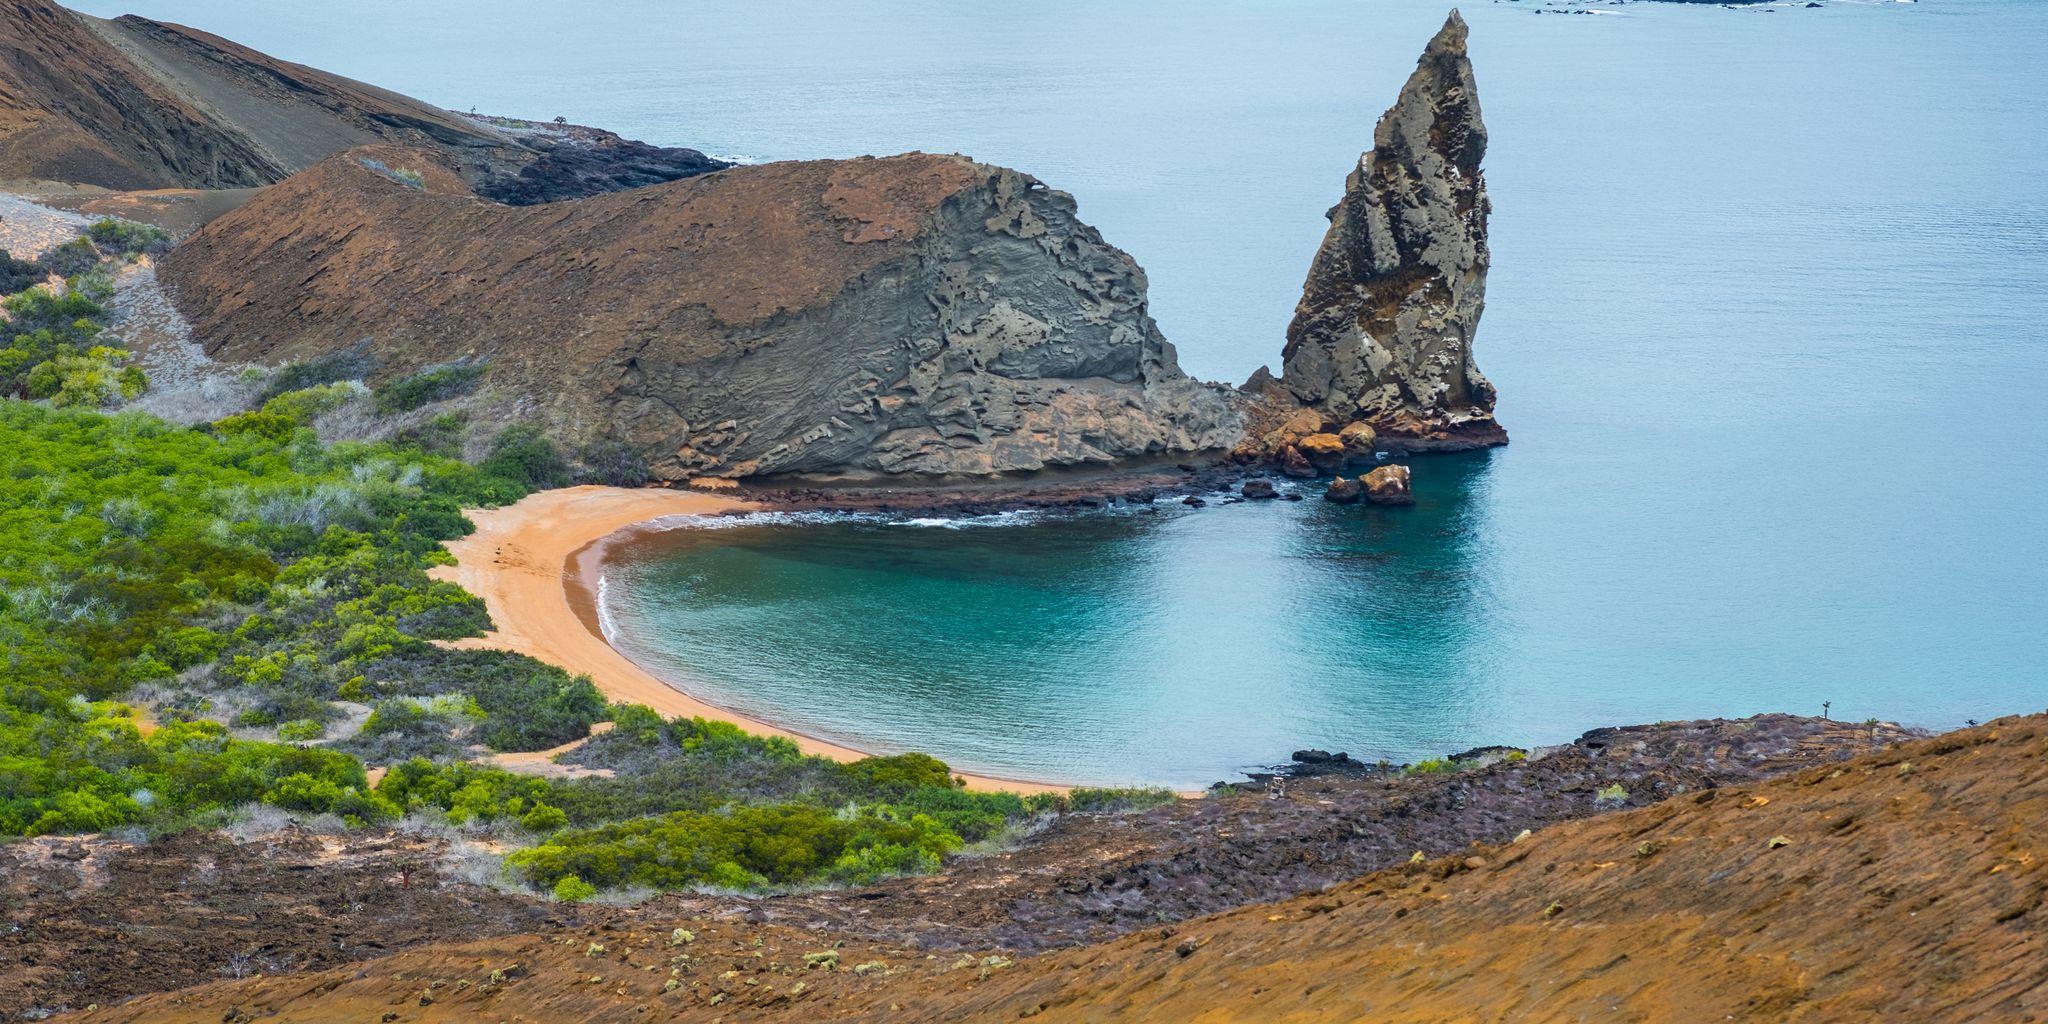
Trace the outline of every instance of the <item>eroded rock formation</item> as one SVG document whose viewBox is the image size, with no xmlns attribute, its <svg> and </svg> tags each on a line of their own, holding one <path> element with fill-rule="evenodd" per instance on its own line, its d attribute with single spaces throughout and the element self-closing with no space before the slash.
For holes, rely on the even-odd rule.
<svg viewBox="0 0 2048 1024">
<path fill-rule="evenodd" d="M 1493 414 L 1495 391 L 1473 362 L 1472 342 L 1480 318 L 1489 256 L 1485 234 L 1489 205 L 1480 164 L 1487 144 L 1461 18 L 1455 10 L 1431 41 L 1395 104 L 1377 123 L 1373 144 L 1347 179 L 1344 197 L 1330 212 L 1330 227 L 1314 261 L 1288 334 L 1282 379 L 1265 389 L 1326 414 L 1335 424 L 1366 423 L 1390 446 L 1406 449 L 1478 447 L 1507 441 Z"/>
<path fill-rule="evenodd" d="M 563 440 L 620 437 L 644 451 L 658 476 L 972 476 L 1091 465 L 1228 448 L 1242 433 L 1238 412 L 1224 391 L 1187 378 L 1148 314 L 1144 272 L 1077 218 L 1073 199 L 1021 173 L 949 155 L 766 164 L 568 202 L 516 208 L 478 199 L 455 167 L 432 152 L 370 146 L 338 155 L 273 187 L 193 236 L 163 260 L 162 276 L 211 354 L 234 361 L 286 362 L 364 342 L 381 379 L 450 360 L 483 360 L 490 366 L 477 416 L 548 422 Z"/>
</svg>

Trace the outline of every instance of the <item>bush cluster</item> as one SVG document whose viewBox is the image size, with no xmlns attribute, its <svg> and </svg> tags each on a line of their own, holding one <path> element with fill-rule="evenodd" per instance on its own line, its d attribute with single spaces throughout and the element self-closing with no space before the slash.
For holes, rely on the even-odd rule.
<svg viewBox="0 0 2048 1024">
<path fill-rule="evenodd" d="M 320 445 L 297 421 L 289 432 L 183 429 L 135 412 L 110 416 L 0 401 L 0 717 L 10 731 L 0 743 L 0 794 L 34 796 L 34 816 L 18 807 L 0 831 L 101 828 L 111 821 L 143 821 L 160 802 L 181 811 L 257 798 L 304 810 L 326 786 L 272 799 L 270 786 L 177 786 L 175 794 L 136 779 L 158 739 L 125 739 L 111 709 L 83 713 L 141 683 L 194 695 L 178 705 L 205 708 L 208 690 L 256 696 L 244 724 L 325 720 L 335 699 L 382 685 L 371 666 L 423 655 L 431 638 L 473 635 L 486 624 L 479 601 L 456 586 L 427 578 L 425 569 L 446 557 L 438 542 L 470 530 L 462 505 L 517 496 L 519 488 L 458 463 L 371 445 Z M 567 685 L 520 685 L 517 680 L 490 688 L 495 712 L 509 723 L 532 719 L 552 738 L 581 707 L 585 725 L 602 713 L 601 703 Z M 468 680 L 404 680 L 390 688 L 458 692 Z M 185 725 L 164 729 L 182 760 L 198 764 Z M 74 815 L 55 805 L 51 778 L 74 796 L 64 807 L 94 809 Z M 321 406 L 318 399 L 282 405 L 287 418 Z M 561 673 L 529 660 L 534 677 L 554 681 Z M 246 744 L 223 750 L 302 750 L 286 745 Z M 341 753 L 318 752 L 340 764 L 357 764 Z"/>
<path fill-rule="evenodd" d="M 482 363 L 449 363 L 427 368 L 389 382 L 376 389 L 375 400 L 378 411 L 384 413 L 409 411 L 430 403 L 460 396 L 475 390 L 487 367 Z"/>
<path fill-rule="evenodd" d="M 597 889 L 629 887 L 751 889 L 819 881 L 861 885 L 886 876 L 934 871 L 943 855 L 959 848 L 960 839 L 928 816 L 914 815 L 907 820 L 867 810 L 845 813 L 806 804 L 736 806 L 709 812 L 686 811 L 583 830 L 561 831 L 538 845 L 514 852 L 506 860 L 508 872 L 536 887 L 557 887 L 565 877 L 578 879 Z"/>
<path fill-rule="evenodd" d="M 102 253 L 118 256 L 161 253 L 171 247 L 171 237 L 163 230 L 153 226 L 105 217 L 87 226 L 86 236 Z"/>
<path fill-rule="evenodd" d="M 473 529 L 460 509 L 508 501 L 569 476 L 566 460 L 534 429 L 507 430 L 491 459 L 475 467 L 407 445 L 320 442 L 309 421 L 364 396 L 362 385 L 342 380 L 274 393 L 257 410 L 189 429 L 134 412 L 111 415 L 0 399 L 0 837 L 203 822 L 250 802 L 366 823 L 419 812 L 459 825 L 509 826 L 549 838 L 509 859 L 516 879 L 576 899 L 618 886 L 758 888 L 824 882 L 850 884 L 937 867 L 942 856 L 1054 812 L 1144 806 L 1165 794 L 1103 791 L 1032 797 L 964 792 L 943 762 L 918 753 L 841 763 L 804 755 L 792 742 L 697 718 L 665 719 L 643 706 L 607 706 L 590 680 L 511 652 L 446 649 L 429 641 L 477 635 L 490 625 L 477 598 L 426 573 L 448 558 L 440 543 Z M 569 756 L 617 776 L 542 780 L 463 761 L 473 746 L 532 752 L 580 738 L 603 719 L 616 725 Z M 330 738 L 339 700 L 372 708 L 358 736 Z M 119 700 L 143 685 L 163 724 L 149 732 Z M 27 322 L 62 325 L 63 296 L 24 303 Z M 397 766 L 372 790 L 362 759 Z M 230 728 L 274 729 L 279 743 L 236 738 Z M 291 371 L 308 380 L 334 368 Z"/>
</svg>

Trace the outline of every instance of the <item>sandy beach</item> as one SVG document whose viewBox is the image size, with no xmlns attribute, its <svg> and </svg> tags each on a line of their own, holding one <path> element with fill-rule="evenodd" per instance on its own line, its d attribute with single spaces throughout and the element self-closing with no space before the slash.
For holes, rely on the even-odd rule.
<svg viewBox="0 0 2048 1024">
<path fill-rule="evenodd" d="M 477 532 L 446 544 L 458 564 L 434 568 L 432 576 L 457 583 L 483 600 L 497 629 L 487 636 L 455 642 L 450 646 L 512 650 L 587 676 L 612 700 L 644 704 L 666 717 L 695 716 L 733 723 L 754 733 L 788 738 L 806 753 L 846 761 L 868 756 L 866 752 L 806 736 L 705 703 L 665 683 L 609 645 L 597 631 L 587 589 L 578 578 L 595 545 L 625 528 L 665 516 L 745 511 L 757 507 L 745 500 L 698 491 L 581 486 L 537 493 L 507 507 L 467 511 Z M 973 791 L 1065 792 L 1069 787 L 957 773 Z"/>
</svg>

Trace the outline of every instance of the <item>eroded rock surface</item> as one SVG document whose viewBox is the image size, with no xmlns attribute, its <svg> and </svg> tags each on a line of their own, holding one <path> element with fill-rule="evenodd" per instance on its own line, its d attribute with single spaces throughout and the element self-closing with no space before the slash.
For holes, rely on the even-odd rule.
<svg viewBox="0 0 2048 1024">
<path fill-rule="evenodd" d="M 1492 417 L 1496 391 L 1473 363 L 1472 344 L 1481 314 L 1489 255 L 1485 234 L 1489 203 L 1480 166 L 1487 140 L 1466 45 L 1466 24 L 1455 11 L 1429 45 L 1395 105 L 1378 121 L 1373 144 L 1347 179 L 1344 197 L 1330 212 L 1331 225 L 1313 263 L 1288 334 L 1281 382 L 1287 397 L 1327 414 L 1335 423 L 1368 423 L 1385 442 L 1405 449 L 1464 448 L 1504 443 L 1507 435 Z"/>
<path fill-rule="evenodd" d="M 950 155 L 766 164 L 568 202 L 514 208 L 478 199 L 457 169 L 431 151 L 369 146 L 338 155 L 276 186 L 194 235 L 164 260 L 164 278 L 211 355 L 237 361 L 286 362 L 365 342 L 382 379 L 453 359 L 489 363 L 479 417 L 548 422 L 563 441 L 618 437 L 641 449 L 660 478 L 802 475 L 859 478 L 986 476 L 1225 449 L 1240 438 L 1240 416 L 1226 391 L 1187 378 L 1148 313 L 1143 270 L 1077 218 L 1074 199 L 1024 174 Z"/>
</svg>

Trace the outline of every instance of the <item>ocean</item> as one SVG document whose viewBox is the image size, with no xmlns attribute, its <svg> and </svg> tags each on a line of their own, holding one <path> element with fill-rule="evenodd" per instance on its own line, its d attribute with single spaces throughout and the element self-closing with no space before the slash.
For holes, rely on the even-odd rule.
<svg viewBox="0 0 2048 1024">
<path fill-rule="evenodd" d="M 607 613 L 622 648 L 709 699 L 856 746 L 928 750 L 965 769 L 1063 781 L 1201 786 L 1311 746 L 1402 762 L 1486 743 L 1556 743 L 1598 725 L 1782 710 L 1940 727 L 2048 706 L 2048 552 L 2040 512 L 2048 491 L 2048 61 L 2048 4 L 2000 0 L 1725 7 L 1644 3 L 1550 6 L 1513 1 L 1465 5 L 1490 147 L 1493 269 L 1476 349 L 1514 443 L 1495 452 L 1414 459 L 1418 506 L 1402 510 L 1282 502 L 963 522 L 760 522 L 637 545 L 607 574 Z M 583 4 L 418 0 L 292 6 L 257 0 L 124 0 L 78 6 L 180 22 L 461 110 L 577 121 L 746 160 L 950 150 L 1023 169 L 1078 197 L 1082 216 L 1148 269 L 1155 315 L 1192 374 L 1236 382 L 1277 359 L 1303 277 L 1346 173 L 1448 8 L 1419 0 L 1047 0 L 1026 5 L 901 0 L 732 4 L 623 0 Z"/>
</svg>

